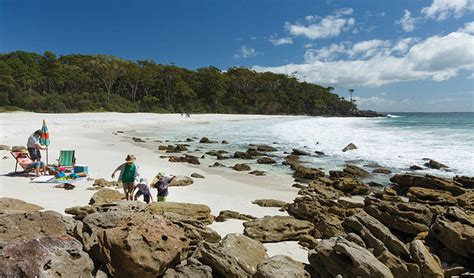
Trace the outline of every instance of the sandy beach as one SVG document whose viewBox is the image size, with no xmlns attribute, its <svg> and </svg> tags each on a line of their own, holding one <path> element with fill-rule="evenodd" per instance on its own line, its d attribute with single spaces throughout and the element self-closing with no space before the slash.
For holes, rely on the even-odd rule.
<svg viewBox="0 0 474 278">
<path fill-rule="evenodd" d="M 193 122 L 200 123 L 217 119 L 236 120 L 244 120 L 267 116 L 237 115 L 195 115 L 190 119 L 183 118 L 178 114 L 152 114 L 90 113 L 68 114 L 42 114 L 22 112 L 0 114 L 0 144 L 12 146 L 25 145 L 28 137 L 36 130 L 40 128 L 43 119 L 47 121 L 51 140 L 49 148 L 49 163 L 55 163 L 61 149 L 76 149 L 77 163 L 89 165 L 89 178 L 104 178 L 110 180 L 110 176 L 115 167 L 120 164 L 128 153 L 136 154 L 142 177 L 150 179 L 160 170 L 168 174 L 188 176 L 195 172 L 203 175 L 206 179 L 195 179 L 192 186 L 170 188 L 169 201 L 205 204 L 209 206 L 213 215 L 218 215 L 221 210 L 232 210 L 258 217 L 269 215 L 288 215 L 275 208 L 264 208 L 250 203 L 256 199 L 275 199 L 290 202 L 295 198 L 298 190 L 291 187 L 293 180 L 290 176 L 270 173 L 263 177 L 258 177 L 225 169 L 209 168 L 207 164 L 197 166 L 180 163 L 172 163 L 160 158 L 161 153 L 146 144 L 133 144 L 131 132 L 156 128 L 160 124 L 174 125 L 176 129 L 180 129 L 180 124 Z M 56 188 L 51 184 L 31 183 L 29 178 L 5 176 L 15 169 L 15 161 L 8 151 L 0 151 L 1 158 L 0 165 L 0 196 L 15 198 L 39 205 L 46 209 L 64 213 L 64 209 L 68 207 L 86 205 L 95 191 L 87 190 L 92 184 L 94 180 L 84 180 L 78 183 L 76 189 L 69 191 Z M 299 261 L 307 262 L 307 252 L 295 242 L 265 243 L 269 255 L 286 254 Z M 229 233 L 243 233 L 243 221 L 229 220 L 224 222 L 216 222 L 209 226 L 223 236 Z M 124 130 L 124 134 L 113 134 L 118 130 Z M 47 158 L 44 151 L 43 159 Z"/>
</svg>

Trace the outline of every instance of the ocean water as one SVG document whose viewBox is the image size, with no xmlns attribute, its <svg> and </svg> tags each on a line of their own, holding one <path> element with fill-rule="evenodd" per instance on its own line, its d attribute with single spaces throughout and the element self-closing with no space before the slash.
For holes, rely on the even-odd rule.
<svg viewBox="0 0 474 278">
<path fill-rule="evenodd" d="M 199 148 L 204 152 L 211 149 L 222 149 L 232 152 L 236 150 L 245 150 L 250 143 L 259 144 L 267 144 L 277 147 L 279 151 L 271 154 L 280 162 L 295 147 L 309 152 L 322 151 L 326 155 L 321 157 L 301 157 L 305 164 L 325 170 L 341 169 L 349 162 L 371 170 L 370 165 L 376 164 L 389 168 L 395 173 L 407 171 L 412 164 L 421 166 L 425 163 L 424 158 L 430 158 L 449 166 L 448 171 L 444 171 L 428 169 L 417 172 L 449 177 L 456 175 L 474 176 L 474 113 L 391 113 L 387 118 L 334 118 L 297 116 L 283 117 L 279 116 L 248 120 L 220 120 L 191 122 L 178 125 L 162 124 L 155 129 L 142 133 L 142 135 L 162 140 L 178 141 L 190 137 L 200 138 L 204 135 L 212 140 L 228 140 L 230 145 L 192 143 L 191 149 Z M 259 165 L 251 162 L 252 168 L 290 173 L 291 171 L 284 165 Z M 359 149 L 346 152 L 341 151 L 348 143 L 354 143 Z M 388 176 L 374 175 L 372 179 L 383 182 L 387 180 Z M 232 161 L 226 164 L 236 163 Z"/>
</svg>

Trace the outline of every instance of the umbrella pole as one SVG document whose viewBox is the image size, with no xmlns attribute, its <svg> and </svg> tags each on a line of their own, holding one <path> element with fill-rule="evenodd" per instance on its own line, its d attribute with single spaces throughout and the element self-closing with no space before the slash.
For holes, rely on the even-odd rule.
<svg viewBox="0 0 474 278">
<path fill-rule="evenodd" d="M 48 145 L 46 148 L 46 166 L 48 166 L 49 159 L 48 158 Z"/>
</svg>

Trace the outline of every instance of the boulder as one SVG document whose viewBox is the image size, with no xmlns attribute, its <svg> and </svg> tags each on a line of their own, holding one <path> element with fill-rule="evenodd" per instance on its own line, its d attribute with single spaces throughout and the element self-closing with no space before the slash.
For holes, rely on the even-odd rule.
<svg viewBox="0 0 474 278">
<path fill-rule="evenodd" d="M 257 271 L 253 277 L 256 278 L 263 278 L 286 277 L 291 277 L 300 278 L 311 277 L 309 273 L 305 269 L 303 264 L 294 260 L 287 256 L 281 255 L 277 255 L 265 260 L 261 262 L 257 265 Z"/>
<path fill-rule="evenodd" d="M 215 218 L 215 221 L 218 222 L 223 222 L 227 220 L 228 219 L 235 219 L 247 221 L 253 220 L 258 218 L 251 215 L 243 214 L 238 213 L 240 212 L 229 210 L 223 210 L 225 211 L 220 211 L 219 215 Z"/>
<path fill-rule="evenodd" d="M 96 192 L 91 198 L 89 202 L 90 205 L 100 205 L 104 204 L 117 202 L 123 199 L 124 198 L 124 194 L 116 190 L 105 188 Z"/>
<path fill-rule="evenodd" d="M 409 167 L 409 169 L 415 171 L 419 170 L 423 170 L 423 168 L 417 165 L 413 165 Z"/>
<path fill-rule="evenodd" d="M 154 202 L 147 205 L 145 210 L 153 214 L 162 214 L 166 212 L 178 214 L 183 216 L 189 218 L 201 221 L 205 223 L 209 224 L 213 222 L 213 216 L 210 214 L 211 212 L 210 208 L 207 205 L 201 204 L 183 203 L 171 202 Z"/>
<path fill-rule="evenodd" d="M 246 236 L 239 234 L 228 234 L 221 240 L 220 247 L 222 252 L 228 256 L 233 257 L 237 260 L 238 264 L 248 273 L 253 274 L 257 271 L 257 265 L 262 261 L 268 258 L 266 251 L 266 249 L 263 244 Z"/>
<path fill-rule="evenodd" d="M 220 235 L 215 231 L 210 228 L 203 222 L 199 220 L 194 219 L 175 213 L 166 212 L 162 215 L 168 219 L 174 224 L 180 227 L 184 232 L 185 236 L 189 241 L 190 245 L 197 245 L 200 241 L 204 240 L 211 243 L 218 243 L 221 239 Z"/>
<path fill-rule="evenodd" d="M 28 203 L 18 199 L 10 198 L 2 197 L 4 198 L 0 198 L 0 214 L 10 213 L 27 212 L 35 212 L 41 210 L 43 210 L 43 208 L 34 204 Z"/>
<path fill-rule="evenodd" d="M 337 189 L 332 186 L 332 181 L 329 180 L 328 182 L 322 182 L 321 179 L 317 179 L 319 180 L 314 180 L 309 183 L 308 187 L 314 190 L 314 192 L 318 194 L 323 196 L 328 199 L 336 199 L 344 195 L 344 192 L 341 191 Z"/>
<path fill-rule="evenodd" d="M 237 171 L 250 171 L 251 169 L 251 167 L 246 164 L 235 164 L 232 168 Z"/>
<path fill-rule="evenodd" d="M 410 202 L 414 202 L 423 203 L 434 205 L 457 205 L 457 200 L 452 195 L 449 191 L 437 190 L 428 188 L 416 187 L 410 187 L 406 195 L 409 198 Z"/>
<path fill-rule="evenodd" d="M 212 278 L 212 268 L 203 264 L 197 260 L 193 258 L 189 258 L 183 261 L 173 269 L 174 268 L 169 268 L 164 274 L 163 278 Z"/>
<path fill-rule="evenodd" d="M 292 153 L 293 155 L 306 156 L 310 156 L 311 154 L 309 152 L 298 149 L 292 149 Z"/>
<path fill-rule="evenodd" d="M 99 250 L 99 257 L 94 259 L 100 260 L 111 276 L 132 277 L 155 277 L 163 274 L 167 268 L 173 265 L 175 261 L 179 261 L 185 258 L 189 242 L 185 236 L 183 230 L 162 216 L 145 213 L 134 213 L 126 215 L 118 220 L 115 227 L 108 227 L 97 234 Z"/>
<path fill-rule="evenodd" d="M 227 166 L 221 163 L 217 162 L 216 162 L 213 164 L 208 166 L 211 167 L 227 167 Z"/>
<path fill-rule="evenodd" d="M 196 178 L 200 178 L 201 179 L 206 178 L 202 175 L 197 173 L 193 173 L 192 172 L 191 177 Z"/>
<path fill-rule="evenodd" d="M 300 220 L 290 216 L 265 216 L 265 217 L 257 219 L 244 223 L 244 234 L 261 242 L 277 242 L 289 240 L 298 240 L 300 236 L 311 232 L 314 228 L 312 223 L 304 220 Z"/>
<path fill-rule="evenodd" d="M 200 165 L 200 161 L 199 161 L 198 157 L 190 155 L 186 155 L 186 154 L 183 156 L 170 156 L 168 159 L 169 162 L 183 162 L 195 165 Z"/>
<path fill-rule="evenodd" d="M 379 261 L 389 268 L 394 277 L 401 278 L 421 278 L 420 269 L 418 265 L 414 263 L 407 263 L 388 251 L 383 251 L 377 258 Z"/>
<path fill-rule="evenodd" d="M 248 154 L 252 156 L 261 156 L 265 155 L 265 153 L 261 152 L 254 148 L 250 148 L 245 152 Z"/>
<path fill-rule="evenodd" d="M 357 166 L 352 164 L 347 164 L 343 171 L 350 175 L 351 176 L 357 178 L 365 178 L 371 175 L 370 174 L 370 173 L 361 168 Z"/>
<path fill-rule="evenodd" d="M 200 143 L 217 143 L 217 141 L 212 141 L 210 140 L 206 137 L 202 137 L 199 142 Z"/>
<path fill-rule="evenodd" d="M 271 146 L 262 144 L 257 146 L 257 150 L 261 152 L 272 152 L 277 151 L 277 149 Z"/>
<path fill-rule="evenodd" d="M 457 196 L 466 193 L 467 189 L 461 187 L 461 184 L 455 181 L 443 178 L 430 175 L 421 176 L 409 174 L 397 174 L 390 178 L 390 181 L 397 184 L 397 188 L 400 192 L 404 193 L 411 187 L 420 187 L 447 191 L 452 192 L 453 196 Z"/>
<path fill-rule="evenodd" d="M 59 236 L 42 237 L 26 240 L 19 240 L 13 241 L 5 245 L 0 248 L 0 277 L 92 277 L 92 273 L 94 266 L 92 261 L 88 254 L 83 251 L 81 243 L 69 235 L 57 235 Z"/>
<path fill-rule="evenodd" d="M 145 143 L 146 141 L 144 139 L 137 137 L 132 137 L 132 139 L 134 142 Z"/>
<path fill-rule="evenodd" d="M 187 186 L 193 184 L 194 182 L 192 178 L 185 176 L 175 176 L 175 178 L 170 182 L 169 186 Z"/>
<path fill-rule="evenodd" d="M 234 158 L 243 159 L 252 159 L 252 156 L 248 153 L 246 152 L 236 151 L 233 156 Z"/>
<path fill-rule="evenodd" d="M 353 195 L 361 195 L 368 194 L 369 190 L 369 187 L 365 184 L 353 178 L 339 178 L 334 181 L 333 186 L 335 188 L 345 193 L 347 193 Z"/>
<path fill-rule="evenodd" d="M 74 207 L 66 208 L 65 211 L 66 214 L 69 214 L 74 216 L 74 219 L 78 220 L 82 220 L 83 219 L 88 215 L 93 213 L 97 211 L 95 207 L 91 206 L 76 206 Z"/>
<path fill-rule="evenodd" d="M 356 145 L 352 143 L 349 144 L 341 150 L 343 151 L 341 152 L 346 152 L 346 151 L 358 149 Z"/>
<path fill-rule="evenodd" d="M 452 221 L 456 221 L 473 226 L 474 226 L 474 215 L 472 212 L 468 212 L 460 208 L 453 206 L 448 208 L 444 216 Z"/>
<path fill-rule="evenodd" d="M 438 216 L 433 223 L 428 236 L 437 240 L 445 246 L 456 254 L 470 259 L 474 264 L 474 227 L 470 225 L 462 223 L 458 221 L 451 221 L 441 216 Z"/>
<path fill-rule="evenodd" d="M 421 240 L 415 240 L 410 243 L 410 252 L 413 259 L 418 265 L 420 267 L 421 273 L 423 277 L 434 277 L 443 278 L 444 274 L 442 268 L 440 264 L 433 256 L 429 251 L 427 247 L 425 246 Z"/>
<path fill-rule="evenodd" d="M 469 210 L 474 211 L 474 191 L 470 191 L 456 197 L 459 206 Z"/>
<path fill-rule="evenodd" d="M 257 176 L 264 176 L 266 175 L 264 171 L 256 170 L 249 172 L 249 174 Z"/>
<path fill-rule="evenodd" d="M 467 188 L 474 189 L 474 177 L 460 176 L 456 175 L 453 179 L 455 181 L 459 183 L 465 188 Z"/>
<path fill-rule="evenodd" d="M 73 230 L 74 226 L 74 221 L 72 218 L 63 216 L 57 212 L 51 211 L 40 211 L 36 212 L 32 212 L 8 214 L 0 214 L 0 244 L 8 243 L 8 242 L 16 240 L 29 240 L 47 236 L 57 236 L 64 235 Z"/>
<path fill-rule="evenodd" d="M 257 161 L 258 164 L 275 164 L 276 162 L 275 160 L 269 157 L 261 157 L 263 158 L 259 158 Z"/>
<path fill-rule="evenodd" d="M 368 196 L 364 201 L 365 205 L 365 211 L 372 216 L 391 229 L 403 234 L 414 236 L 418 235 L 419 233 L 428 231 L 433 218 L 433 214 L 426 206 L 414 203 L 409 203 L 386 201 L 379 200 Z"/>
<path fill-rule="evenodd" d="M 341 237 L 332 237 L 334 238 L 322 240 L 315 249 L 309 251 L 308 258 L 311 266 L 317 273 L 321 277 L 335 277 L 339 275 L 343 277 L 393 277 L 393 276 L 389 268 L 379 261 L 377 259 L 370 251 L 353 242 L 347 240 Z"/>
<path fill-rule="evenodd" d="M 272 199 L 258 199 L 251 202 L 262 207 L 283 207 L 288 204 L 284 201 Z"/>
<path fill-rule="evenodd" d="M 434 160 L 432 160 L 430 159 L 427 163 L 423 164 L 427 167 L 432 169 L 436 169 L 449 168 L 448 166 L 438 162 Z"/>
<path fill-rule="evenodd" d="M 377 168 L 373 170 L 372 173 L 385 174 L 390 174 L 392 173 L 390 169 L 384 168 Z"/>
<path fill-rule="evenodd" d="M 325 173 L 322 171 L 318 169 L 308 167 L 301 165 L 297 165 L 295 168 L 295 172 L 293 173 L 293 177 L 297 179 L 306 180 L 312 180 L 316 179 L 320 177 L 324 177 Z"/>
</svg>

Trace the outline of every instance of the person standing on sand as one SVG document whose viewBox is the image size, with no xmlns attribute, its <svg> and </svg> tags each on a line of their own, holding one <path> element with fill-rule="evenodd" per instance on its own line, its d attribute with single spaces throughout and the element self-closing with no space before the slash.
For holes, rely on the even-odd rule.
<svg viewBox="0 0 474 278">
<path fill-rule="evenodd" d="M 157 202 L 165 202 L 166 198 L 169 194 L 168 189 L 169 185 L 171 182 L 175 177 L 175 176 L 168 177 L 167 178 L 163 172 L 161 172 L 155 177 L 154 181 L 157 180 L 153 185 L 157 190 L 158 191 L 157 198 Z"/>
<path fill-rule="evenodd" d="M 40 144 L 39 140 L 40 140 L 42 134 L 42 130 L 37 130 L 28 138 L 27 145 L 27 149 L 31 159 L 34 161 L 40 161 L 41 159 L 41 154 L 40 150 L 46 150 L 46 147 Z"/>
<path fill-rule="evenodd" d="M 139 166 L 135 163 L 136 157 L 132 154 L 128 154 L 125 160 L 126 162 L 118 166 L 111 175 L 112 179 L 115 178 L 116 171 L 120 171 L 120 175 L 118 181 L 122 183 L 123 189 L 125 194 L 126 200 L 133 200 L 134 198 L 133 193 L 135 189 L 135 185 L 139 180 Z"/>
</svg>

